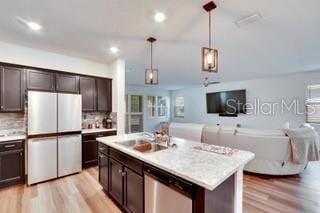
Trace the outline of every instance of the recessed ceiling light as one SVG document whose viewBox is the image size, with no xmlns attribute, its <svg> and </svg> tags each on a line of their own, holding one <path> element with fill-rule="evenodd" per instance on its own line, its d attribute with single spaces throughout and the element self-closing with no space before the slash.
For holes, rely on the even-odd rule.
<svg viewBox="0 0 320 213">
<path fill-rule="evenodd" d="M 39 24 L 35 22 L 28 22 L 27 24 L 29 28 L 35 31 L 38 31 L 42 29 L 42 26 Z"/>
<path fill-rule="evenodd" d="M 154 20 L 159 23 L 161 23 L 165 21 L 166 19 L 166 18 L 165 14 L 161 12 L 157 12 L 154 16 Z"/>
<path fill-rule="evenodd" d="M 36 31 L 40 31 L 42 28 L 43 27 L 39 24 L 35 22 L 29 21 L 28 21 L 25 19 L 18 16 L 17 15 L 16 20 L 17 20 L 21 23 L 29 27 L 31 30 Z"/>
<path fill-rule="evenodd" d="M 115 54 L 119 52 L 119 48 L 115 46 L 114 46 L 110 47 L 111 54 L 112 53 L 114 53 Z"/>
</svg>

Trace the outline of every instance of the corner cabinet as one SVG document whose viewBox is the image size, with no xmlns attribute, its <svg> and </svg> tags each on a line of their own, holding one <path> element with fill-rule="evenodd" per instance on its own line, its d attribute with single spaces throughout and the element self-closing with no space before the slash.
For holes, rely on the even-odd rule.
<svg viewBox="0 0 320 213">
<path fill-rule="evenodd" d="M 22 141 L 16 141 L 0 142 L 0 187 L 10 186 L 11 185 L 24 182 L 24 176 L 25 172 L 24 165 L 24 140 L 20 140 Z"/>
<path fill-rule="evenodd" d="M 143 167 L 143 163 L 111 148 L 106 145 L 102 143 L 99 143 L 99 181 L 102 186 L 105 193 L 120 207 L 123 212 L 134 213 L 144 213 L 144 186 Z M 108 161 L 108 166 L 106 164 Z"/>
<path fill-rule="evenodd" d="M 91 112 L 97 111 L 96 110 L 96 80 L 95 78 L 85 77 L 80 77 L 80 93 L 82 96 L 82 111 Z"/>
<path fill-rule="evenodd" d="M 112 112 L 112 80 L 110 79 L 104 79 L 98 78 L 97 81 L 97 111 L 102 112 Z"/>
<path fill-rule="evenodd" d="M 1 107 L 0 110 L 2 112 L 23 112 L 24 110 L 25 82 L 25 75 L 24 69 L 20 68 L 10 67 L 2 66 L 4 67 L 0 67 L 0 93 L 1 91 L 0 98 Z"/>
</svg>

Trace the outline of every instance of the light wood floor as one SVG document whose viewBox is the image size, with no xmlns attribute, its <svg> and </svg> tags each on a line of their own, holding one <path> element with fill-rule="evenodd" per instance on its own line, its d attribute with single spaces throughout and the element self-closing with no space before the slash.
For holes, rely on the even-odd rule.
<svg viewBox="0 0 320 213">
<path fill-rule="evenodd" d="M 110 199 L 101 191 L 101 187 L 97 181 L 97 171 L 94 167 L 83 171 L 79 174 L 43 183 L 29 187 L 21 185 L 10 187 L 0 190 L 0 213 L 30 212 L 35 213 L 46 213 L 57 212 L 62 213 L 67 212 L 74 213 L 78 212 L 111 213 L 115 213 L 120 212 Z M 305 212 L 315 213 L 320 212 L 320 163 L 312 163 L 302 175 L 283 178 L 272 178 L 260 177 L 253 175 L 245 174 L 244 179 L 244 212 L 248 213 L 271 212 L 279 213 L 284 212 L 286 213 Z"/>
</svg>

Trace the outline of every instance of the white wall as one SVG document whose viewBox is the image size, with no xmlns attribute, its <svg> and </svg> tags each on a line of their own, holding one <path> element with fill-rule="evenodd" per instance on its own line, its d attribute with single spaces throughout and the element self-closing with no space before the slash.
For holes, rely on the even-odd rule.
<svg viewBox="0 0 320 213">
<path fill-rule="evenodd" d="M 144 96 L 143 99 L 143 105 L 144 117 L 143 121 L 144 127 L 144 131 L 153 132 L 158 131 L 160 128 L 160 122 L 166 122 L 170 121 L 170 100 L 171 94 L 169 90 L 160 89 L 152 86 L 144 86 L 128 85 L 127 83 L 126 88 L 126 94 L 136 95 L 140 95 Z M 163 96 L 167 97 L 168 113 L 166 117 L 155 118 L 151 118 L 147 117 L 147 96 Z"/>
<path fill-rule="evenodd" d="M 0 61 L 10 63 L 45 68 L 76 73 L 112 78 L 112 71 L 108 70 L 108 65 L 91 61 L 86 60 L 63 55 L 35 49 L 20 46 L 4 42 L 0 42 Z"/>
<path fill-rule="evenodd" d="M 188 122 L 214 124 L 229 125 L 233 125 L 240 124 L 244 127 L 261 128 L 271 128 L 276 129 L 286 122 L 290 122 L 290 126 L 296 127 L 305 122 L 305 114 L 296 115 L 293 110 L 281 114 L 281 106 L 275 108 L 275 113 L 271 115 L 263 115 L 261 112 L 254 115 L 240 115 L 237 117 L 220 117 L 216 114 L 206 114 L 206 93 L 211 92 L 232 90 L 241 89 L 246 89 L 247 102 L 253 103 L 255 99 L 259 99 L 261 103 L 264 102 L 277 102 L 281 103 L 282 98 L 287 103 L 296 99 L 300 103 L 300 107 L 299 111 L 305 112 L 304 104 L 306 91 L 306 86 L 309 84 L 320 84 L 320 71 L 314 71 L 312 72 L 308 72 L 284 75 L 267 78 L 243 81 L 223 83 L 215 85 L 211 85 L 208 87 L 200 86 L 178 90 L 172 92 L 172 101 L 175 96 L 185 96 L 185 117 L 180 119 L 172 117 L 172 121 L 177 122 Z M 262 109 L 266 112 L 268 108 L 267 106 Z"/>
<path fill-rule="evenodd" d="M 109 68 L 112 72 L 113 77 L 112 88 L 112 111 L 117 113 L 117 134 L 121 134 L 125 133 L 125 62 L 122 60 L 118 59 L 113 62 L 113 63 L 109 64 Z"/>
</svg>

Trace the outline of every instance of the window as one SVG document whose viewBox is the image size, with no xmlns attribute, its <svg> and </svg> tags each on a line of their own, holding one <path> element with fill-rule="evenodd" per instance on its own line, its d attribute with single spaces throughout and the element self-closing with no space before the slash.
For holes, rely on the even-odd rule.
<svg viewBox="0 0 320 213">
<path fill-rule="evenodd" d="M 125 129 L 126 133 L 131 133 L 142 132 L 143 130 L 143 96 L 137 95 L 126 95 L 126 127 Z"/>
<path fill-rule="evenodd" d="M 174 117 L 184 117 L 184 97 L 175 97 L 174 102 Z"/>
<path fill-rule="evenodd" d="M 162 96 L 148 96 L 147 99 L 147 116 L 150 118 L 159 117 L 163 117 L 167 116 L 167 108 L 166 97 Z"/>
<path fill-rule="evenodd" d="M 320 123 L 320 85 L 311 85 L 307 87 L 306 107 L 307 112 L 306 115 L 306 121 L 309 123 Z"/>
</svg>

